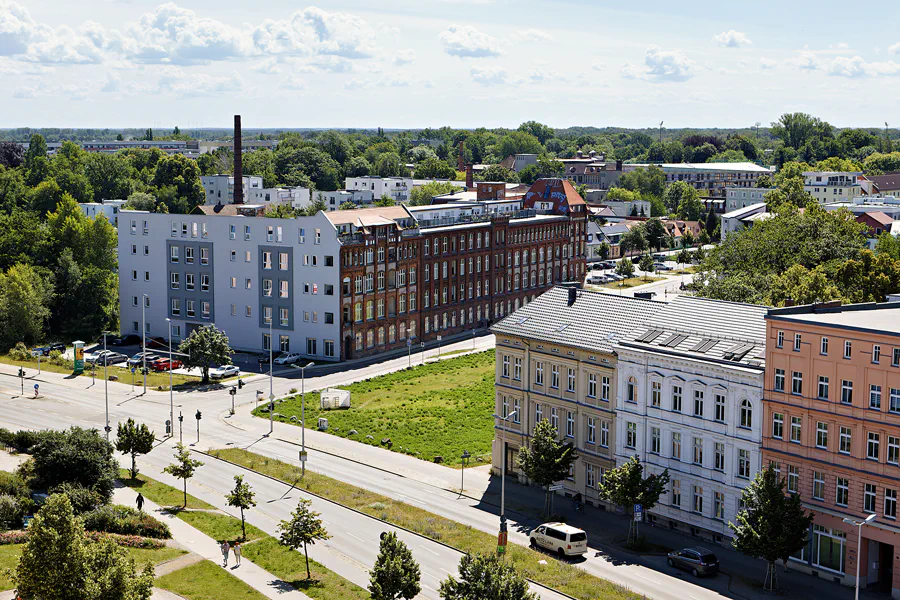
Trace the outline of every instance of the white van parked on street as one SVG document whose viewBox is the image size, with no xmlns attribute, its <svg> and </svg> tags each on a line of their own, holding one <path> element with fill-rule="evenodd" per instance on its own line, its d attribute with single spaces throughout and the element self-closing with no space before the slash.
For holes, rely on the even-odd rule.
<svg viewBox="0 0 900 600">
<path fill-rule="evenodd" d="M 530 546 L 539 547 L 555 553 L 561 558 L 568 556 L 579 555 L 587 553 L 587 534 L 582 530 L 563 523 L 544 523 L 533 530 L 530 535 Z"/>
</svg>

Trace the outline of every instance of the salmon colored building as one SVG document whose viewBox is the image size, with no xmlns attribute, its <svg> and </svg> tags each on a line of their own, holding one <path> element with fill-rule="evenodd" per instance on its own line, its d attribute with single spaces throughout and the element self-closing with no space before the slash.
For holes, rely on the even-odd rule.
<svg viewBox="0 0 900 600">
<path fill-rule="evenodd" d="M 900 303 L 844 305 L 830 303 L 771 309 L 767 316 L 767 345 L 764 396 L 763 465 L 775 464 L 790 493 L 800 493 L 804 506 L 816 514 L 807 547 L 793 558 L 790 565 L 849 586 L 854 585 L 859 562 L 860 587 L 900 599 L 900 525 L 897 521 L 897 499 L 900 492 Z M 874 522 L 862 527 L 862 545 L 857 544 L 858 528 L 842 520 L 848 517 L 858 521 L 875 514 Z"/>
</svg>

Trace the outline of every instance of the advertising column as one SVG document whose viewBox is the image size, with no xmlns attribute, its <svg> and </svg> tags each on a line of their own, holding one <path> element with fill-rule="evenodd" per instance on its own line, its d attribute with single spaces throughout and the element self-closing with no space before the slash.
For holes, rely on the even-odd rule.
<svg viewBox="0 0 900 600">
<path fill-rule="evenodd" d="M 73 374 L 78 375 L 82 374 L 84 371 L 84 341 L 73 341 L 74 351 L 74 369 Z"/>
</svg>

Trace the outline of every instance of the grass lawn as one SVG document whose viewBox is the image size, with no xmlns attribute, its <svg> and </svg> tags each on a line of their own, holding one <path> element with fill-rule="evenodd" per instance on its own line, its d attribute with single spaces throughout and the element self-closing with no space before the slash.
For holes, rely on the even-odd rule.
<svg viewBox="0 0 900 600">
<path fill-rule="evenodd" d="M 676 275 L 687 274 L 691 274 L 695 273 L 699 271 L 699 266 L 692 266 L 682 269 L 677 269 L 669 272 L 669 274 Z"/>
<path fill-rule="evenodd" d="M 408 504 L 396 501 L 376 493 L 307 470 L 305 479 L 297 486 L 362 512 L 454 547 L 463 552 L 492 553 L 496 551 L 496 535 L 483 532 Z M 608 581 L 596 577 L 572 565 L 554 559 L 523 546 L 511 543 L 507 548 L 507 558 L 522 575 L 567 594 L 585 600 L 637 600 L 640 596 Z M 294 481 L 299 467 L 273 459 L 268 459 L 242 449 L 230 448 L 213 451 L 214 455 L 287 482 Z"/>
<path fill-rule="evenodd" d="M 351 409 L 321 411 L 319 392 L 306 393 L 306 424 L 314 426 L 321 415 L 329 419 L 329 433 L 372 445 L 378 446 L 383 438 L 391 438 L 393 451 L 406 453 L 431 462 L 435 456 L 442 456 L 446 465 L 459 466 L 461 453 L 467 449 L 473 457 L 489 457 L 493 436 L 494 384 L 494 351 L 488 351 L 422 365 L 342 387 L 351 392 Z M 298 427 L 301 413 L 301 396 L 296 395 L 275 406 L 278 420 L 291 424 L 291 417 L 296 417 Z M 269 418 L 262 405 L 253 412 L 257 417 Z"/>
<path fill-rule="evenodd" d="M 662 277 L 633 277 L 621 281 L 602 284 L 599 287 L 614 289 L 635 287 L 663 279 Z"/>
<path fill-rule="evenodd" d="M 0 546 L 0 590 L 7 590 L 12 589 L 16 586 L 10 577 L 15 570 L 22 552 L 22 544 L 11 544 Z"/>
<path fill-rule="evenodd" d="M 186 554 L 186 551 L 176 548 L 167 546 L 157 549 L 135 548 L 126 548 L 127 552 L 135 561 L 139 571 L 148 560 L 157 565 Z"/>
<path fill-rule="evenodd" d="M 177 516 L 192 526 L 218 541 L 227 540 L 231 543 L 242 538 L 241 519 L 220 513 L 183 510 L 177 512 Z M 263 538 L 267 535 L 257 528 L 246 523 L 247 541 Z"/>
<path fill-rule="evenodd" d="M 266 596 L 252 588 L 226 570 L 208 560 L 205 560 L 156 579 L 155 585 L 191 600 L 266 600 Z"/>
<path fill-rule="evenodd" d="M 0 362 L 25 368 L 27 377 L 37 373 L 37 357 L 24 361 L 14 360 L 7 354 L 1 354 Z M 169 377 L 168 372 L 160 373 L 150 370 L 147 377 L 148 388 L 169 390 Z M 200 381 L 199 377 L 190 376 L 173 373 L 172 380 L 174 389 L 184 389 L 198 385 Z M 50 363 L 48 358 L 41 357 L 41 371 L 65 374 L 71 374 L 73 370 L 71 363 L 60 365 Z M 122 368 L 117 364 L 108 367 L 108 374 L 118 376 L 119 383 L 131 385 L 132 375 L 129 369 Z M 103 366 L 98 366 L 95 372 L 97 381 L 103 382 Z M 143 379 L 140 373 L 135 373 L 134 381 L 137 388 L 143 385 Z M 82 376 L 90 378 L 90 366 L 86 364 L 85 371 Z"/>
<path fill-rule="evenodd" d="M 130 473 L 128 469 L 120 469 L 119 476 L 125 485 L 140 493 L 147 499 L 164 507 L 174 506 L 182 507 L 184 502 L 183 491 L 145 476 L 139 473 L 137 480 L 130 479 Z M 215 509 L 215 507 L 189 494 L 187 508 L 192 509 Z"/>
<path fill-rule="evenodd" d="M 274 537 L 266 537 L 265 539 L 243 546 L 243 556 L 267 571 L 292 585 L 308 596 L 317 600 L 369 600 L 370 596 L 369 592 L 329 570 L 310 558 L 311 579 L 306 579 L 306 567 L 303 553 L 292 550 L 282 545 Z"/>
</svg>

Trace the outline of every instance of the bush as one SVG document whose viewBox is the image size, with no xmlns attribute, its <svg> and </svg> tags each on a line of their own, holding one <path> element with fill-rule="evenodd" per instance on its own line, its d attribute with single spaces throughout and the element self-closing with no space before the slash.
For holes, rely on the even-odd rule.
<svg viewBox="0 0 900 600">
<path fill-rule="evenodd" d="M 65 482 L 48 490 L 50 494 L 65 494 L 69 499 L 75 513 L 80 514 L 90 511 L 105 503 L 102 495 L 77 483 Z"/>
<path fill-rule="evenodd" d="M 15 432 L 10 432 L 4 429 L 0 431 L 0 439 L 4 444 L 13 448 L 20 453 L 30 453 L 34 446 L 36 445 L 46 437 L 46 432 L 22 430 Z"/>
<path fill-rule="evenodd" d="M 47 431 L 41 434 L 41 440 L 30 449 L 34 463 L 32 489 L 51 489 L 66 483 L 73 483 L 99 494 L 101 498 L 101 503 L 107 503 L 111 499 L 115 480 L 118 475 L 118 464 L 114 458 L 112 445 L 104 439 L 98 431 L 73 427 L 66 431 Z"/>
<path fill-rule="evenodd" d="M 91 531 L 86 533 L 86 537 L 92 541 L 97 541 L 101 539 L 111 539 L 118 545 L 123 547 L 157 549 L 167 546 L 166 543 L 161 540 L 136 536 L 119 535 L 100 532 Z M 11 530 L 13 531 L 0 532 L 0 545 L 21 544 L 26 543 L 28 536 L 27 530 Z"/>
<path fill-rule="evenodd" d="M 49 362 L 54 365 L 74 368 L 73 361 L 66 359 L 62 353 L 57 350 L 52 350 L 48 358 Z"/>
<path fill-rule="evenodd" d="M 22 523 L 22 518 L 27 512 L 26 503 L 20 501 L 21 499 L 15 496 L 7 494 L 0 494 L 0 527 L 7 529 L 11 529 L 21 527 Z"/>
<path fill-rule="evenodd" d="M 132 536 L 146 537 L 160 539 L 169 539 L 171 535 L 168 525 L 145 513 L 141 513 L 130 507 L 118 505 L 107 505 L 95 509 L 83 515 L 85 527 L 88 531 L 97 531 Z"/>
<path fill-rule="evenodd" d="M 18 342 L 9 352 L 9 357 L 17 361 L 28 361 L 32 359 L 31 353 L 24 343 L 25 342 Z"/>
<path fill-rule="evenodd" d="M 13 496 L 28 495 L 28 490 L 25 481 L 19 474 L 0 471 L 0 494 Z"/>
</svg>

